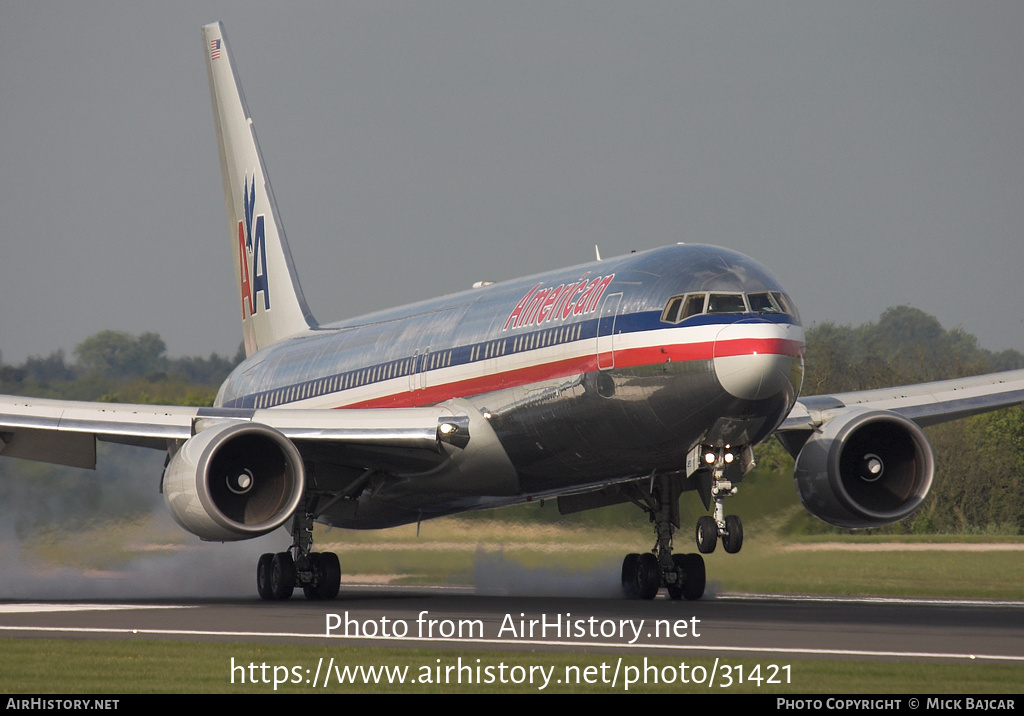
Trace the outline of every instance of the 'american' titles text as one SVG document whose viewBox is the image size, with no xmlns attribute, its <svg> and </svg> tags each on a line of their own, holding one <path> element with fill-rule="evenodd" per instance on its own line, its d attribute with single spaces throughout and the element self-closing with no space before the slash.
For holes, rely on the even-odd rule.
<svg viewBox="0 0 1024 716">
<path fill-rule="evenodd" d="M 613 279 L 615 274 L 588 280 L 589 271 L 574 282 L 553 287 L 542 288 L 542 282 L 535 285 L 522 299 L 513 310 L 505 322 L 503 330 L 539 325 L 547 322 L 564 320 L 570 317 L 588 314 L 596 310 L 601 297 Z"/>
</svg>

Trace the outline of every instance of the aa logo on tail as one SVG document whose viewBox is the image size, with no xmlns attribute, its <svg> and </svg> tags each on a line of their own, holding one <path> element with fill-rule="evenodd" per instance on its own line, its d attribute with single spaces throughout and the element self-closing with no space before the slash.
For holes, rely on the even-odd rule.
<svg viewBox="0 0 1024 716">
<path fill-rule="evenodd" d="M 263 310 L 270 310 L 270 305 L 266 255 L 265 226 L 265 214 L 254 216 L 255 196 L 255 174 L 251 186 L 246 175 L 243 191 L 244 221 L 238 221 L 238 233 L 241 276 L 240 280 L 243 320 L 260 310 L 257 300 L 258 294 L 263 293 Z"/>
</svg>

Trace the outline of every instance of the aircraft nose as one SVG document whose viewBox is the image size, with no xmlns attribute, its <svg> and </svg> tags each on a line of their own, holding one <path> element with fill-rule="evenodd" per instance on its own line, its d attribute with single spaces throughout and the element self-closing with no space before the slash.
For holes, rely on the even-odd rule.
<svg viewBox="0 0 1024 716">
<path fill-rule="evenodd" d="M 802 377 L 803 334 L 799 326 L 773 323 L 756 319 L 745 319 L 728 325 L 721 329 L 715 339 L 713 364 L 718 381 L 731 396 L 747 400 L 760 400 L 773 397 L 784 391 L 799 391 L 800 385 L 793 383 Z"/>
</svg>

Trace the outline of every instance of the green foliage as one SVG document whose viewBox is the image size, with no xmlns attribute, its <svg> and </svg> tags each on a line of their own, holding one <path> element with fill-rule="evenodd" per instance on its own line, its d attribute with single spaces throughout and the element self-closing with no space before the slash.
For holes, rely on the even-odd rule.
<svg viewBox="0 0 1024 716">
<path fill-rule="evenodd" d="M 75 349 L 76 363 L 68 364 L 63 351 L 58 350 L 45 357 L 30 356 L 21 366 L 0 366 L 0 393 L 72 400 L 180 405 L 212 405 L 218 388 L 232 370 L 245 356 L 243 346 L 231 360 L 213 353 L 208 357 L 166 358 L 164 341 L 156 333 L 144 333 L 136 337 L 128 333 L 106 330 L 84 339 Z"/>
<path fill-rule="evenodd" d="M 951 532 L 985 534 L 1024 534 L 1024 410 L 1017 407 L 931 428 L 929 435 L 936 453 L 937 473 L 933 490 L 922 510 L 912 518 L 909 527 L 915 533 Z"/>
<path fill-rule="evenodd" d="M 136 337 L 124 332 L 105 330 L 87 338 L 76 347 L 77 364 L 84 372 L 96 372 L 106 377 L 138 376 L 160 372 L 166 369 L 167 360 L 164 354 L 166 346 L 158 334 L 149 332 Z"/>
<path fill-rule="evenodd" d="M 618 657 L 586 651 L 505 650 L 349 646 L 337 643 L 321 644 L 239 643 L 148 640 L 141 635 L 128 639 L 2 639 L 0 645 L 5 657 L 4 687 L 8 693 L 123 694 L 209 693 L 270 695 L 315 693 L 388 694 L 538 693 L 538 682 L 462 683 L 416 677 L 436 668 L 450 669 L 460 662 L 493 669 L 496 664 L 557 674 L 600 674 L 609 662 L 621 658 L 624 667 L 645 668 L 663 677 L 633 685 L 627 693 L 756 693 L 762 701 L 775 694 L 889 694 L 972 694 L 1019 693 L 1024 673 L 1022 665 L 982 660 L 958 663 L 857 659 L 794 659 L 768 681 L 765 660 L 687 655 L 686 664 L 692 669 L 699 667 L 706 673 L 729 667 L 733 684 L 728 688 L 718 688 L 728 682 L 720 679 L 711 690 L 709 683 L 665 677 L 679 672 L 680 657 L 651 655 Z M 325 683 L 314 689 L 306 682 L 273 684 L 274 669 L 263 672 L 260 665 L 294 665 L 315 670 L 318 663 L 328 664 L 332 660 L 339 665 L 362 664 L 407 671 L 406 684 L 357 680 L 354 684 Z M 601 678 L 563 679 L 556 676 L 542 693 L 623 694 L 621 680 L 614 687 Z M 135 698 L 121 701 L 121 710 L 142 702 Z M 740 673 L 748 675 L 744 683 L 739 683 Z"/>
<path fill-rule="evenodd" d="M 212 353 L 208 358 L 196 357 L 181 358 L 169 360 L 166 369 L 170 375 L 177 376 L 191 383 L 214 386 L 218 386 L 222 383 L 233 368 L 245 358 L 244 353 L 240 356 L 236 355 L 233 360 Z"/>
<path fill-rule="evenodd" d="M 806 374 L 803 392 L 808 395 L 870 389 L 959 377 L 1024 366 L 1024 355 L 1016 351 L 1004 351 L 996 355 L 979 347 L 976 338 L 959 328 L 945 331 L 934 317 L 910 306 L 898 306 L 886 310 L 877 323 L 869 323 L 855 328 L 828 323 L 817 325 L 806 332 Z"/>
</svg>

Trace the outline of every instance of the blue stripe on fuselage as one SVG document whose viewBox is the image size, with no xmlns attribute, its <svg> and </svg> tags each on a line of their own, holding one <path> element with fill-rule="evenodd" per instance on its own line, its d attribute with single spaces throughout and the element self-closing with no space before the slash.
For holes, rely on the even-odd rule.
<svg viewBox="0 0 1024 716">
<path fill-rule="evenodd" d="M 245 394 L 222 403 L 225 408 L 268 408 L 363 387 L 416 374 L 430 374 L 440 370 L 558 345 L 565 345 L 580 341 L 593 341 L 597 335 L 599 317 L 532 331 L 516 331 L 514 335 L 507 335 L 450 348 L 432 348 L 427 353 L 376 363 L 345 371 L 333 371 L 313 360 L 307 366 L 308 378 Z M 760 321 L 778 324 L 793 324 L 795 319 L 785 314 L 705 314 L 689 318 L 679 324 L 669 324 L 661 321 L 661 311 L 646 311 L 638 313 L 616 316 L 615 332 L 627 334 L 696 326 L 725 325 L 747 318 L 756 318 Z M 339 334 L 340 340 L 346 338 L 346 334 Z"/>
</svg>

